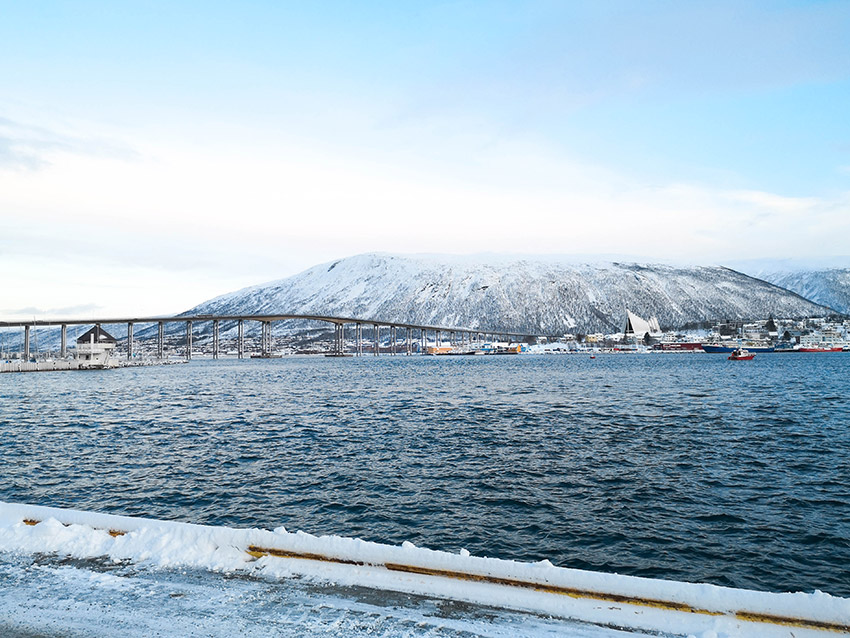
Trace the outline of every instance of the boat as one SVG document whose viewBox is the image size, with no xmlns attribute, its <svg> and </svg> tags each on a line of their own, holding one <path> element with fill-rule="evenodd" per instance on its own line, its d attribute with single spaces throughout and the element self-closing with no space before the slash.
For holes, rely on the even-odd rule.
<svg viewBox="0 0 850 638">
<path fill-rule="evenodd" d="M 780 341 L 775 344 L 774 348 L 774 352 L 779 353 L 794 353 L 799 352 L 799 347 L 798 345 L 788 341 Z"/>
<path fill-rule="evenodd" d="M 835 352 L 841 352 L 844 348 L 841 346 L 801 346 L 798 352 L 807 353 Z"/>
<path fill-rule="evenodd" d="M 715 343 L 703 343 L 701 346 L 706 353 L 732 353 L 740 348 L 734 345 L 723 345 Z M 759 346 L 747 345 L 747 350 L 752 353 L 771 353 L 775 351 L 774 346 Z"/>
<path fill-rule="evenodd" d="M 675 352 L 681 352 L 685 351 L 689 352 L 702 350 L 703 344 L 699 342 L 689 342 L 670 341 L 653 344 L 652 349 L 656 351 Z"/>
<path fill-rule="evenodd" d="M 434 356 L 442 355 L 446 355 L 453 354 L 454 348 L 450 345 L 443 346 L 443 345 L 430 346 L 430 345 L 426 347 L 426 354 Z"/>
<path fill-rule="evenodd" d="M 747 350 L 748 349 L 738 348 L 731 353 L 727 359 L 730 360 L 751 360 L 755 358 L 755 354 Z"/>
</svg>

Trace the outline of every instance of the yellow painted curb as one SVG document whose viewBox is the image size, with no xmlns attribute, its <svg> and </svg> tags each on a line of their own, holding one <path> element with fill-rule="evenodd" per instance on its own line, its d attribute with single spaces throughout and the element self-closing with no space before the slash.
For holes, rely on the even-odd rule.
<svg viewBox="0 0 850 638">
<path fill-rule="evenodd" d="M 372 564 L 311 553 L 302 553 L 272 548 L 250 546 L 246 550 L 248 554 L 257 558 L 264 556 L 310 560 L 350 565 L 382 567 L 392 571 L 440 577 L 531 589 L 537 591 L 567 596 L 578 599 L 587 599 L 649 607 L 660 609 L 712 616 L 724 616 L 728 613 L 698 608 L 683 603 L 585 590 L 543 583 L 478 574 L 392 563 Z M 799 618 L 787 617 L 739 610 L 729 613 L 739 620 L 745 621 L 838 632 L 850 632 L 850 625 Z"/>
<path fill-rule="evenodd" d="M 726 613 L 693 607 L 684 603 L 586 590 L 544 583 L 479 574 L 438 569 L 395 563 L 384 563 L 374 564 L 313 553 L 299 552 L 274 548 L 267 548 L 251 545 L 244 551 L 255 559 L 267 556 L 325 562 L 345 565 L 381 567 L 391 571 L 522 588 L 576 598 L 634 605 L 673 611 L 711 616 L 720 616 L 731 615 L 742 621 L 753 622 L 842 633 L 850 633 L 850 625 L 802 618 L 788 617 L 744 610 L 739 610 Z M 108 533 L 114 537 L 126 535 L 124 530 L 106 529 Z M 32 519 L 24 519 L 22 523 L 32 526 L 37 525 L 40 521 Z"/>
</svg>

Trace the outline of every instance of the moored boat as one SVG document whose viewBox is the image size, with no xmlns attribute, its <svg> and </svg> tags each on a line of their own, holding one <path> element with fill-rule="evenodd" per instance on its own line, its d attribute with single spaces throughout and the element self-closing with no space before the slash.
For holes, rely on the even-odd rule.
<svg viewBox="0 0 850 638">
<path fill-rule="evenodd" d="M 686 351 L 689 352 L 701 350 L 703 344 L 699 342 L 679 342 L 671 341 L 669 342 L 663 342 L 653 345 L 652 349 L 657 351 L 674 352 L 682 352 Z"/>
<path fill-rule="evenodd" d="M 701 346 L 706 353 L 731 353 L 740 348 L 734 345 L 728 345 L 704 343 Z M 774 346 L 761 346 L 747 345 L 747 350 L 752 353 L 771 353 L 775 351 Z"/>
</svg>

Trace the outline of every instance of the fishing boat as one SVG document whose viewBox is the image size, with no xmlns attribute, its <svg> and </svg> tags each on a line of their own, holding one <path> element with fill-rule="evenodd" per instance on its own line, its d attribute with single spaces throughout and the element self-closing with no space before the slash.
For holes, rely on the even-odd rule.
<svg viewBox="0 0 850 638">
<path fill-rule="evenodd" d="M 730 360 L 751 360 L 755 358 L 755 354 L 747 350 L 742 348 L 738 348 L 731 353 L 727 359 Z"/>
</svg>

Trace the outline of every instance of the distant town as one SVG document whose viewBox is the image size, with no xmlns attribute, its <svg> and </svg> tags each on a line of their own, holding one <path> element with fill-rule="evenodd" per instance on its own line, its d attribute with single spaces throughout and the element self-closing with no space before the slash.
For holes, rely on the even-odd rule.
<svg viewBox="0 0 850 638">
<path fill-rule="evenodd" d="M 548 350 L 566 343 L 570 350 L 677 352 L 730 352 L 736 348 L 743 347 L 755 352 L 813 352 L 850 350 L 850 320 L 842 316 L 799 319 L 766 319 L 749 322 L 729 319 L 704 323 L 681 330 L 661 330 L 656 319 L 645 320 L 628 311 L 624 328 L 620 333 L 567 334 L 557 343 L 543 347 Z"/>
</svg>

